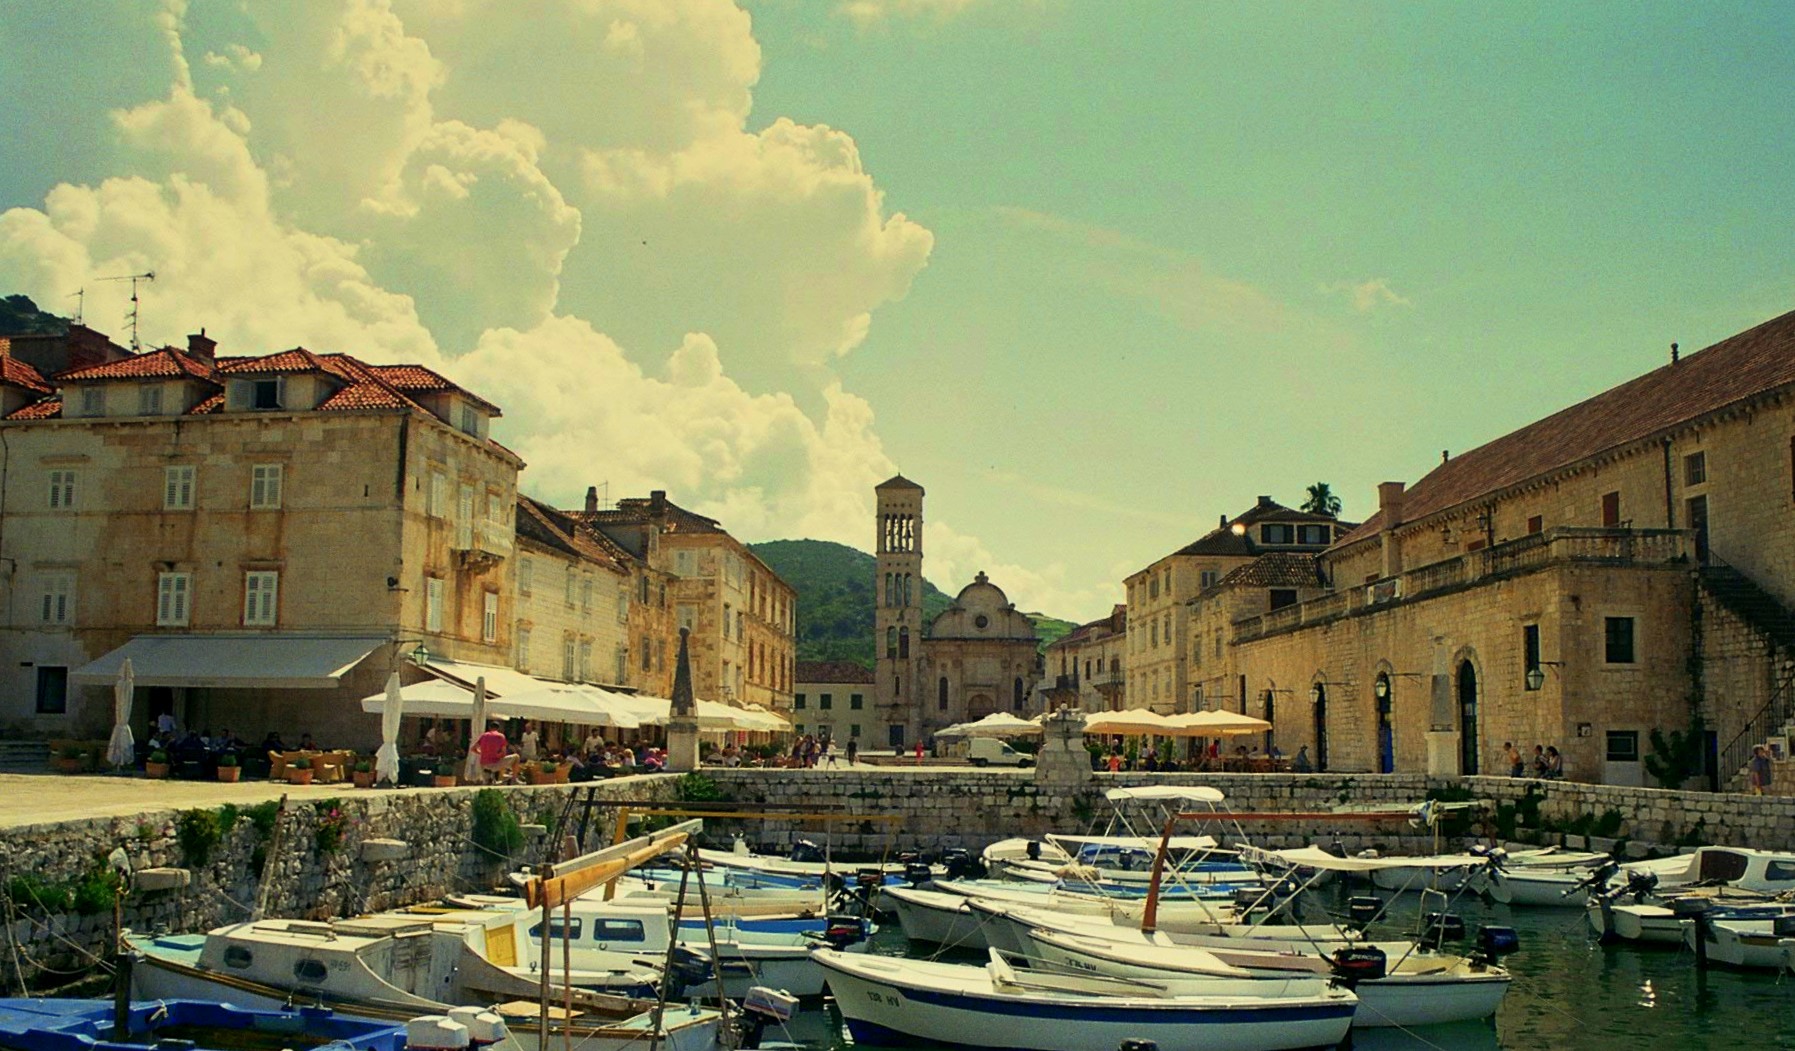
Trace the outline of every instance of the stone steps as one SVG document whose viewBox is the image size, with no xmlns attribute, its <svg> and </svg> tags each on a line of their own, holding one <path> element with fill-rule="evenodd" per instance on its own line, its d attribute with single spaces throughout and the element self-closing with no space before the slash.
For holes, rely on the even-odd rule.
<svg viewBox="0 0 1795 1051">
<path fill-rule="evenodd" d="M 48 769 L 48 746 L 46 742 L 29 740 L 0 740 L 0 772 L 17 773 L 27 772 L 31 773 L 42 772 Z"/>
</svg>

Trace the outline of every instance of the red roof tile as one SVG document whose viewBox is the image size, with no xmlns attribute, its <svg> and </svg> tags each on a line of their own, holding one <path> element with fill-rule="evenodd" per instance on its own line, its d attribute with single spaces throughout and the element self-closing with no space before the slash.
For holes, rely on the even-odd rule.
<svg viewBox="0 0 1795 1051">
<path fill-rule="evenodd" d="M 10 385 L 46 395 L 54 393 L 54 389 L 32 365 L 8 355 L 0 357 L 0 382 Z"/>
<path fill-rule="evenodd" d="M 214 367 L 208 362 L 171 347 L 164 347 L 120 360 L 67 370 L 56 375 L 55 379 L 60 382 L 78 382 L 94 380 L 155 378 L 195 378 L 217 383 Z"/>
<path fill-rule="evenodd" d="M 1414 521 L 1668 431 L 1700 417 L 1795 382 L 1795 312 L 1790 312 L 1638 377 L 1438 465 L 1403 495 L 1402 520 Z M 1384 514 L 1380 511 L 1339 541 L 1342 546 L 1373 536 L 1382 526 Z"/>
<path fill-rule="evenodd" d="M 394 365 L 373 365 L 368 367 L 381 379 L 400 391 L 426 393 L 458 393 L 483 406 L 496 416 L 500 414 L 498 407 L 474 394 L 438 373 L 421 365 L 409 364 Z"/>
<path fill-rule="evenodd" d="M 192 416 L 213 414 L 222 410 L 225 399 L 222 393 L 212 395 L 202 400 L 187 411 L 186 415 Z"/>
<path fill-rule="evenodd" d="M 413 402 L 379 383 L 366 381 L 356 381 L 334 392 L 316 407 L 318 411 L 347 411 L 371 409 L 408 409 L 417 408 Z"/>
<path fill-rule="evenodd" d="M 1222 577 L 1215 587 L 1319 588 L 1326 585 L 1320 573 L 1316 555 L 1296 552 L 1275 551 L 1263 554 L 1250 563 L 1237 567 Z"/>
<path fill-rule="evenodd" d="M 261 356 L 220 358 L 218 364 L 219 370 L 229 374 L 259 374 L 330 371 L 322 357 L 302 347 L 296 347 L 289 350 Z"/>
<path fill-rule="evenodd" d="M 53 397 L 23 407 L 6 416 L 6 420 L 38 420 L 60 418 L 63 400 Z"/>
</svg>

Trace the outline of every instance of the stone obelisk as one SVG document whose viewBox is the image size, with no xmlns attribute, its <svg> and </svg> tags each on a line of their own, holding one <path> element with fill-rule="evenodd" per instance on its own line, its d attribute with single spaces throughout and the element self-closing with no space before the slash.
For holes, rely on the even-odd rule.
<svg viewBox="0 0 1795 1051">
<path fill-rule="evenodd" d="M 667 770 L 678 773 L 695 771 L 699 765 L 699 728 L 689 660 L 688 643 L 689 628 L 681 627 L 679 631 L 679 643 L 667 733 Z"/>
</svg>

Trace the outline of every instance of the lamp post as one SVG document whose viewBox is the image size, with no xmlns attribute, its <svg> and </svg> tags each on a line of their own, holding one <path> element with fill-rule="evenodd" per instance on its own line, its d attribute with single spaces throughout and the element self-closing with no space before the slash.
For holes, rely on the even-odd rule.
<svg viewBox="0 0 1795 1051">
<path fill-rule="evenodd" d="M 1525 675 L 1525 681 L 1529 691 L 1537 691 L 1541 689 L 1547 678 L 1544 667 L 1562 667 L 1564 662 L 1548 661 L 1538 661 L 1536 665 L 1528 669 Z"/>
</svg>

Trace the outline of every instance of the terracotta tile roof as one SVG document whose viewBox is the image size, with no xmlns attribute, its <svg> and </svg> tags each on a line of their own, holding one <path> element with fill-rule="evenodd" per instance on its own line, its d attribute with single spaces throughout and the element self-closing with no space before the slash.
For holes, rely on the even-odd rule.
<svg viewBox="0 0 1795 1051">
<path fill-rule="evenodd" d="M 7 355 L 0 357 L 0 383 L 47 395 L 54 393 L 54 389 L 36 368 L 26 362 Z"/>
<path fill-rule="evenodd" d="M 794 681 L 801 684 L 856 684 L 872 686 L 875 681 L 874 672 L 853 661 L 797 661 L 795 668 Z"/>
<path fill-rule="evenodd" d="M 192 416 L 213 414 L 222 410 L 224 405 L 224 395 L 220 393 L 209 396 L 192 407 L 186 414 Z"/>
<path fill-rule="evenodd" d="M 518 535 L 573 557 L 585 559 L 613 572 L 628 573 L 628 556 L 618 557 L 621 549 L 591 528 L 567 513 L 520 494 L 517 503 L 516 527 Z"/>
<path fill-rule="evenodd" d="M 376 382 L 356 381 L 332 393 L 317 406 L 317 411 L 348 411 L 366 409 L 409 409 L 418 407 L 408 399 Z"/>
<path fill-rule="evenodd" d="M 1300 524 L 1332 524 L 1336 531 L 1353 529 L 1356 523 L 1338 521 L 1330 516 L 1291 509 L 1263 495 L 1252 508 L 1230 520 L 1175 553 L 1179 555 L 1250 556 L 1259 553 L 1260 549 L 1251 526 L 1270 521 Z M 1238 525 L 1243 531 L 1237 534 L 1233 528 Z"/>
<path fill-rule="evenodd" d="M 1316 555 L 1297 552 L 1275 551 L 1263 554 L 1251 562 L 1236 568 L 1223 576 L 1214 587 L 1319 588 L 1325 586 Z"/>
<path fill-rule="evenodd" d="M 396 389 L 410 393 L 458 393 L 483 406 L 494 416 L 501 415 L 498 407 L 456 384 L 440 374 L 421 365 L 409 364 L 394 365 L 373 365 L 369 367 L 378 377 Z"/>
<path fill-rule="evenodd" d="M 1703 416 L 1795 382 L 1795 312 L 1790 312 L 1663 366 L 1442 463 L 1416 482 L 1403 496 L 1403 521 L 1414 521 L 1668 431 Z M 1383 515 L 1380 511 L 1339 541 L 1342 546 L 1373 536 L 1382 527 Z"/>
<path fill-rule="evenodd" d="M 38 420 L 60 418 L 63 401 L 58 397 L 53 397 L 19 408 L 4 418 L 8 420 Z"/>
<path fill-rule="evenodd" d="M 592 524 L 641 524 L 653 520 L 653 500 L 649 498 L 625 498 L 619 500 L 615 508 L 596 511 L 565 512 Z M 718 521 L 687 510 L 670 501 L 664 501 L 666 532 L 679 533 L 725 533 Z"/>
<path fill-rule="evenodd" d="M 322 357 L 302 347 L 296 347 L 289 350 L 261 356 L 249 357 L 225 357 L 218 359 L 219 371 L 230 374 L 263 374 L 305 372 L 326 372 L 331 371 Z"/>
<path fill-rule="evenodd" d="M 117 379 L 163 378 L 192 378 L 216 382 L 216 369 L 208 362 L 171 347 L 164 347 L 120 360 L 67 370 L 57 374 L 54 378 L 60 382 L 76 382 Z"/>
</svg>

